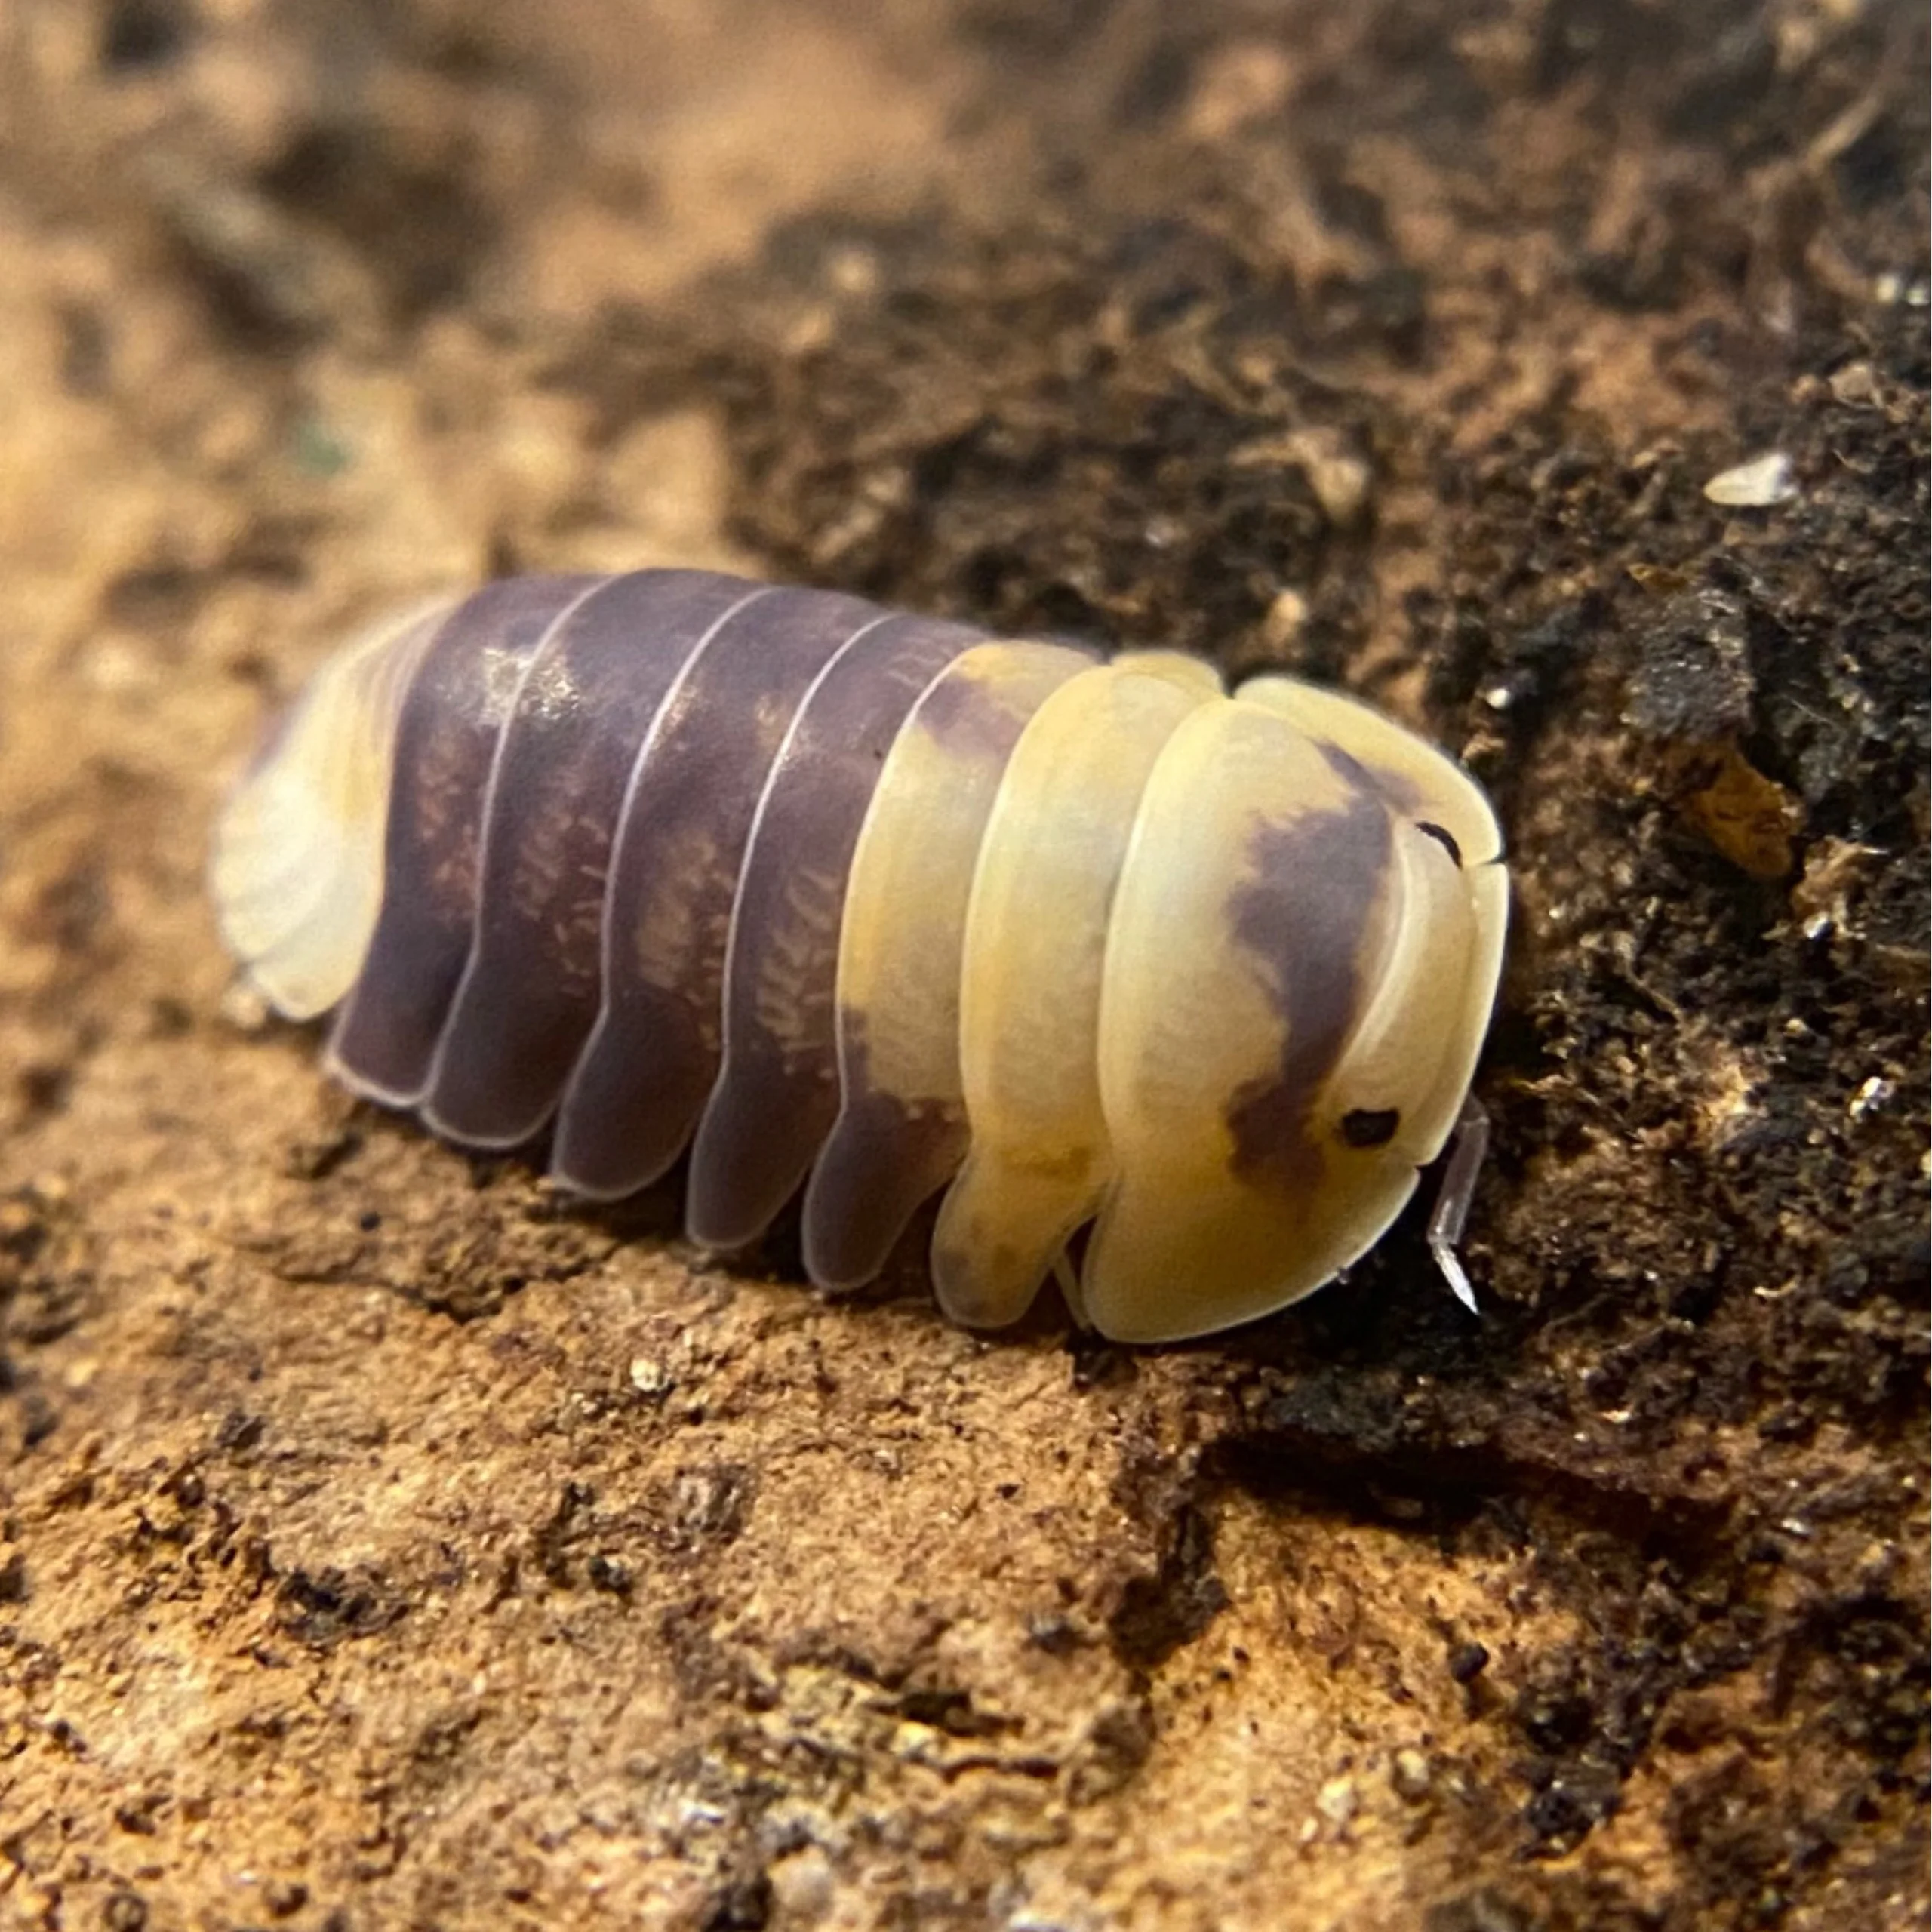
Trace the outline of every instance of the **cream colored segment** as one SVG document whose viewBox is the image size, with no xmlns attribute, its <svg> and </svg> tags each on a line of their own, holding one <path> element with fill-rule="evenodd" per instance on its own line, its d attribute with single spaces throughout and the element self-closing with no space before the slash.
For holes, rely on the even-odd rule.
<svg viewBox="0 0 1932 1932">
<path fill-rule="evenodd" d="M 1188 686 L 1115 665 L 1094 668 L 1061 687 L 1041 706 L 1016 746 L 986 828 L 971 889 L 961 992 L 961 1054 L 964 1094 L 976 1137 L 1033 1148 L 1056 1165 L 1073 1149 L 1104 1145 L 1097 1059 L 1101 978 L 1110 910 L 1140 801 L 1158 755 L 1183 719 L 1215 694 L 1211 684 Z"/>
<path fill-rule="evenodd" d="M 308 773 L 312 786 L 299 802 L 305 836 L 290 840 L 291 852 L 303 851 L 309 888 L 299 902 L 292 891 L 284 899 L 283 936 L 253 960 L 249 976 L 285 1015 L 305 1019 L 325 1011 L 345 996 L 360 969 L 374 927 L 383 886 L 384 837 L 395 723 L 408 680 L 385 677 L 374 663 L 342 680 L 312 718 L 313 755 L 291 765 Z M 406 640 L 378 664 L 384 669 L 400 658 L 411 672 L 435 629 L 429 625 L 412 648 Z"/>
<path fill-rule="evenodd" d="M 225 939 L 251 971 L 303 929 L 315 900 L 326 891 L 334 866 L 334 829 L 318 804 L 335 791 L 340 681 L 325 668 L 271 749 L 238 786 L 219 823 L 212 864 L 212 881 Z"/>
<path fill-rule="evenodd" d="M 366 954 L 383 892 L 387 809 L 398 721 L 416 671 L 454 601 L 403 620 L 386 648 L 365 654 L 352 651 L 315 727 L 324 751 L 313 765 L 316 783 L 306 806 L 314 888 L 279 944 L 255 960 L 251 977 L 289 1017 L 309 1017 L 335 1004 L 347 993 Z"/>
<path fill-rule="evenodd" d="M 1334 744 L 1382 777 L 1412 787 L 1417 795 L 1417 816 L 1439 824 L 1456 839 L 1465 867 L 1473 869 L 1497 858 L 1503 849 L 1501 833 L 1487 798 L 1469 774 L 1446 753 L 1358 700 L 1288 677 L 1272 674 L 1251 678 L 1237 689 L 1235 699 L 1287 718 L 1313 737 Z"/>
<path fill-rule="evenodd" d="M 862 1056 L 864 1087 L 913 1103 L 958 1101 L 961 1095 L 958 1032 L 961 968 L 969 896 L 983 836 L 1017 729 L 1054 691 L 1092 664 L 1089 655 L 1068 648 L 1029 642 L 993 642 L 972 646 L 930 686 L 889 751 L 854 852 L 841 934 L 837 979 L 840 1058 L 850 1099 L 854 1060 Z"/>
<path fill-rule="evenodd" d="M 1076 676 L 1049 696 L 1026 728 L 1006 769 L 982 842 L 967 916 L 960 1002 L 960 1064 L 972 1149 L 943 1208 L 934 1244 L 934 1275 L 941 1306 L 952 1319 L 997 1326 L 1023 1313 L 1070 1232 L 1089 1215 L 1111 1169 L 1098 1084 L 1097 1044 L 1101 976 L 1111 903 L 1140 797 L 1159 752 L 1183 716 L 1220 692 L 1211 668 L 1176 654 L 1137 654 Z"/>
<path fill-rule="evenodd" d="M 1286 1023 L 1254 955 L 1232 937 L 1232 910 L 1252 873 L 1257 827 L 1291 828 L 1310 814 L 1343 814 L 1360 794 L 1309 738 L 1266 709 L 1231 702 L 1203 706 L 1182 722 L 1157 762 L 1143 801 L 1114 907 L 1103 976 L 1098 1063 L 1103 1105 L 1119 1179 L 1108 1192 L 1085 1260 L 1081 1287 L 1090 1319 L 1115 1339 L 1152 1341 L 1210 1332 L 1281 1306 L 1318 1285 L 1384 1228 L 1414 1184 L 1409 1169 L 1392 1206 L 1340 1197 L 1328 1204 L 1241 1177 L 1231 1118 L 1242 1097 L 1279 1081 Z"/>
<path fill-rule="evenodd" d="M 275 738 L 233 788 L 219 823 L 211 864 L 211 881 L 222 904 L 248 921 L 251 955 L 301 918 L 307 902 L 290 894 L 291 883 L 313 892 L 321 883 L 307 845 L 310 836 L 329 835 L 330 818 L 317 817 L 316 805 L 336 797 L 354 774 L 345 774 L 344 717 L 350 717 L 401 657 L 413 667 L 420 654 L 409 632 L 422 614 L 413 613 L 380 626 L 325 662 L 293 706 Z"/>
<path fill-rule="evenodd" d="M 277 740 L 236 786 L 218 825 L 210 873 L 223 937 L 253 983 L 285 1017 L 306 1020 L 327 1010 L 345 996 L 361 967 L 380 903 L 387 807 L 397 721 L 414 670 L 454 599 L 416 608 L 377 627 L 326 662 L 312 680 Z"/>
</svg>

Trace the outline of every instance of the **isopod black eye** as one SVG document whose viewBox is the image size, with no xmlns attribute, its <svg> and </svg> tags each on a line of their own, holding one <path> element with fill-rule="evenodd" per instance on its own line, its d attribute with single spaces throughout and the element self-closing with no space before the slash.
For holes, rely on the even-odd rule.
<svg viewBox="0 0 1932 1932">
<path fill-rule="evenodd" d="M 1374 1110 L 1358 1109 L 1345 1114 L 1340 1123 L 1341 1138 L 1350 1147 L 1364 1150 L 1385 1146 L 1392 1140 L 1400 1124 L 1400 1112 L 1393 1109 Z"/>
<path fill-rule="evenodd" d="M 1462 867 L 1463 860 L 1460 848 L 1456 839 L 1445 828 L 1432 822 L 1417 821 L 1417 829 L 1426 835 L 1435 839 L 1444 848 L 1459 869 Z"/>
</svg>

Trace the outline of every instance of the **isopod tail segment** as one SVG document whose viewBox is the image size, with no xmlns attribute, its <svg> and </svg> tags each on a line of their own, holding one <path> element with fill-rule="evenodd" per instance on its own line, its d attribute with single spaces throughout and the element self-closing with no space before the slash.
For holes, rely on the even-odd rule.
<svg viewBox="0 0 1932 1932">
<path fill-rule="evenodd" d="M 1470 1300 L 1456 1250 L 1481 1148 L 1466 1098 L 1500 974 L 1509 894 L 1494 814 L 1460 765 L 1364 704 L 1276 675 L 1227 694 L 1207 664 L 1172 652 L 1094 653 L 706 571 L 514 579 L 405 614 L 326 662 L 257 755 L 220 819 L 211 873 L 223 934 L 255 986 L 291 1017 L 334 1014 L 325 1060 L 336 1078 L 466 1146 L 511 1148 L 548 1134 L 560 1186 L 599 1200 L 632 1192 L 691 1150 L 686 1223 L 700 1246 L 729 1251 L 755 1239 L 802 1186 L 806 1269 L 821 1287 L 848 1288 L 875 1275 L 921 1201 L 944 1186 L 931 1256 L 941 1306 L 970 1326 L 1010 1324 L 1056 1278 L 1079 1316 L 1115 1340 L 1161 1342 L 1214 1331 L 1282 1306 L 1331 1279 L 1381 1236 L 1458 1129 L 1429 1242 L 1452 1287 Z"/>
</svg>

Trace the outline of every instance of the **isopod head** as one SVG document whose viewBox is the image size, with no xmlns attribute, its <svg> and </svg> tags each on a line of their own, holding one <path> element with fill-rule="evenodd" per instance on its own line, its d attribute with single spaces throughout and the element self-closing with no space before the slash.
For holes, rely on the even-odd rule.
<svg viewBox="0 0 1932 1932">
<path fill-rule="evenodd" d="M 1169 741 L 1143 798 L 1110 924 L 1099 1024 L 1100 1090 L 1117 1171 L 1100 1204 L 1081 1278 L 1087 1318 L 1106 1334 L 1137 1342 L 1177 1339 L 1235 1324 L 1292 1302 L 1330 1279 L 1374 1244 L 1401 1211 L 1455 1124 L 1487 1028 L 1500 967 L 1508 905 L 1500 835 L 1486 798 L 1458 767 L 1374 711 L 1285 678 L 1267 678 L 1189 715 Z"/>
</svg>

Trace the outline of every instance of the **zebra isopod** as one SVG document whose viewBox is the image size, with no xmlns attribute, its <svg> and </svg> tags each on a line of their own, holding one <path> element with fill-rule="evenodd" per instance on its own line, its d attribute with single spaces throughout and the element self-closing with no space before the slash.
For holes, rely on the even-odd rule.
<svg viewBox="0 0 1932 1932">
<path fill-rule="evenodd" d="M 1247 1321 L 1320 1287 L 1380 1238 L 1457 1129 L 1494 1000 L 1508 910 L 1500 833 L 1483 792 L 1455 761 L 1364 704 L 1280 675 L 1253 677 L 1229 695 L 1205 662 L 1171 651 L 1099 653 L 703 571 L 515 577 L 405 614 L 328 659 L 259 751 L 219 820 L 211 873 L 222 932 L 250 982 L 286 1017 L 333 1015 L 325 1062 L 335 1078 L 467 1148 L 512 1149 L 549 1137 L 555 1180 L 592 1200 L 615 1200 L 657 1180 L 689 1149 L 686 1227 L 700 1247 L 729 1251 L 756 1240 L 802 1186 L 804 1265 L 820 1287 L 848 1288 L 876 1275 L 921 1203 L 945 1186 L 931 1257 L 940 1305 L 964 1324 L 1010 1324 L 1057 1275 L 1078 1318 L 1117 1340 L 1177 1340 Z M 1452 1250 L 1468 1173 L 1447 1186 L 1435 1245 L 1465 1294 Z"/>
</svg>

